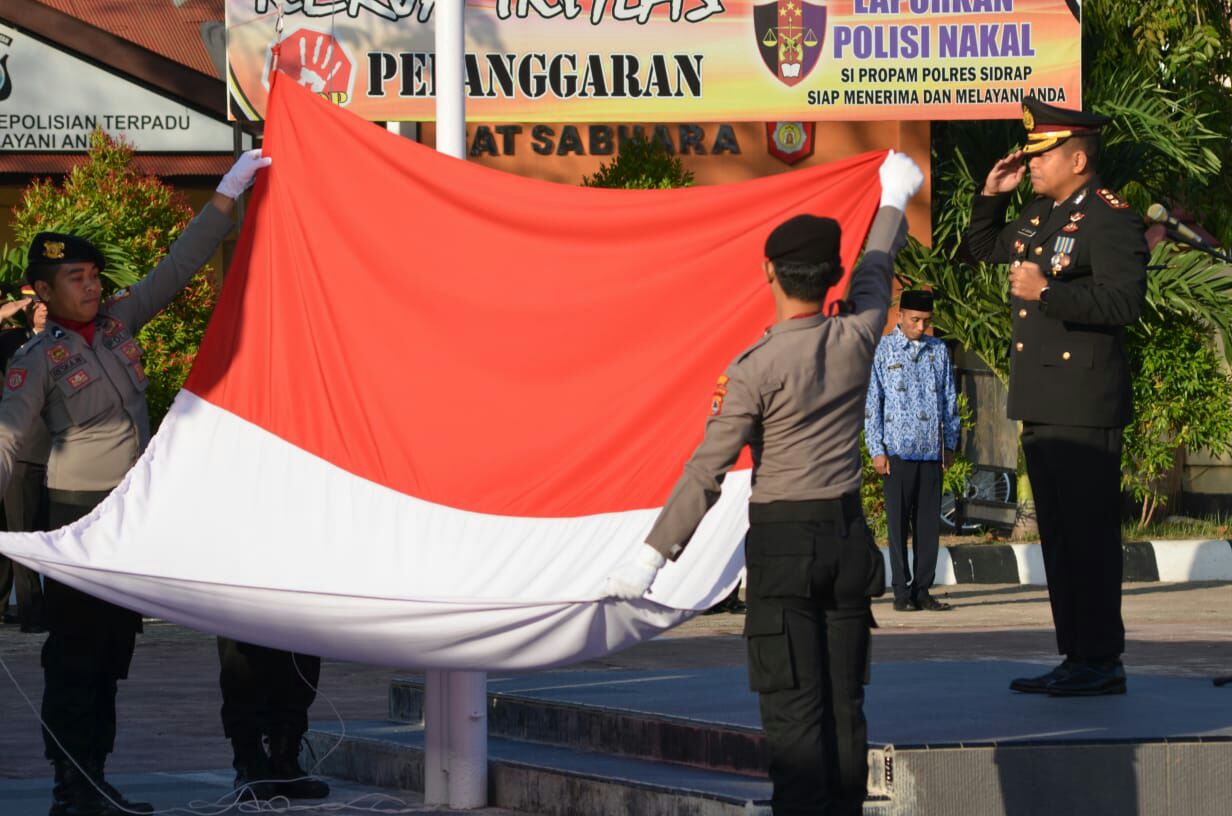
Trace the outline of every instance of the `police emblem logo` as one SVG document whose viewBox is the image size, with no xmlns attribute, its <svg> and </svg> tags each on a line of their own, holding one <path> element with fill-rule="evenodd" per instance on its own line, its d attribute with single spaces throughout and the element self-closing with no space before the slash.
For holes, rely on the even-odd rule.
<svg viewBox="0 0 1232 816">
<path fill-rule="evenodd" d="M 126 299 L 132 294 L 128 287 L 117 290 L 108 300 L 108 304 L 112 304 Z"/>
<path fill-rule="evenodd" d="M 792 165 L 812 155 L 814 151 L 815 122 L 766 122 L 768 151 L 771 155 L 787 164 Z"/>
<path fill-rule="evenodd" d="M 69 385 L 75 389 L 79 389 L 90 382 L 91 378 L 88 372 L 83 369 L 79 369 L 68 376 L 66 380 Z"/>
<path fill-rule="evenodd" d="M 27 375 L 26 369 L 14 367 L 9 370 L 6 380 L 7 388 L 11 391 L 17 391 L 24 385 Z"/>
<path fill-rule="evenodd" d="M 1030 223 L 1034 226 L 1039 226 L 1041 220 L 1039 216 L 1035 216 L 1030 219 Z"/>
<path fill-rule="evenodd" d="M 120 347 L 120 351 L 131 361 L 136 361 L 140 359 L 142 355 L 142 351 L 136 341 L 131 339 Z"/>
<path fill-rule="evenodd" d="M 103 325 L 104 336 L 108 337 L 112 337 L 120 333 L 124 327 L 121 322 L 109 317 Z"/>
<path fill-rule="evenodd" d="M 1032 112 L 1024 105 L 1022 110 L 1023 114 L 1023 122 L 1024 128 L 1028 131 L 1034 130 L 1035 124 Z"/>
<path fill-rule="evenodd" d="M 65 242 L 48 240 L 44 241 L 43 250 L 44 258 L 55 260 L 63 259 L 65 254 Z"/>
<path fill-rule="evenodd" d="M 67 359 L 69 355 L 68 349 L 63 344 L 56 344 L 47 350 L 46 355 L 49 360 L 54 364 L 60 363 Z"/>
<path fill-rule="evenodd" d="M 790 87 L 799 83 L 812 71 L 820 57 L 826 29 L 827 10 L 824 6 L 804 0 L 778 0 L 774 2 L 755 5 L 753 9 L 754 32 L 762 59 L 768 70 L 781 82 Z"/>
</svg>

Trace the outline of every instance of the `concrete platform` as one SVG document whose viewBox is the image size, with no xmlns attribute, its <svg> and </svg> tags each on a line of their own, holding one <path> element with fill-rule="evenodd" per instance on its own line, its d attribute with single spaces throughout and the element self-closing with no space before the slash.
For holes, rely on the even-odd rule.
<svg viewBox="0 0 1232 816">
<path fill-rule="evenodd" d="M 1128 695 L 1078 699 L 1015 694 L 1006 689 L 1011 677 L 1040 673 L 1040 664 L 989 660 L 875 664 L 866 708 L 870 729 L 870 815 L 1023 816 L 1030 814 L 1232 814 L 1232 689 L 1214 688 L 1208 680 L 1131 673 Z M 489 723 L 492 743 L 494 805 L 550 813 L 633 813 L 725 814 L 761 812 L 769 795 L 755 695 L 748 691 L 743 667 L 691 670 L 629 671 L 568 671 L 490 677 Z M 348 767 L 326 766 L 327 772 L 373 784 L 400 784 L 387 776 L 363 777 L 379 765 L 386 775 L 421 761 L 419 728 L 357 723 L 345 743 Z M 416 678 L 395 679 L 390 696 L 391 718 L 413 723 L 421 717 L 420 687 Z M 334 728 L 314 733 L 319 750 L 338 738 Z M 585 801 L 581 810 L 562 803 Z"/>
</svg>

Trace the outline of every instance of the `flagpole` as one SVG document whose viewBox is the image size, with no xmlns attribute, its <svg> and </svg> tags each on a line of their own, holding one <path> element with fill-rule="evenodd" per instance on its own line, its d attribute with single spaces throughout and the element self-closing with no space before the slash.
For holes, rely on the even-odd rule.
<svg viewBox="0 0 1232 816">
<path fill-rule="evenodd" d="M 453 808 L 479 808 L 487 805 L 487 709 L 486 672 L 435 671 L 426 672 L 424 704 L 425 748 L 425 804 L 447 804 Z M 436 150 L 463 160 L 466 156 L 465 77 L 465 0 L 446 0 L 435 5 Z"/>
</svg>

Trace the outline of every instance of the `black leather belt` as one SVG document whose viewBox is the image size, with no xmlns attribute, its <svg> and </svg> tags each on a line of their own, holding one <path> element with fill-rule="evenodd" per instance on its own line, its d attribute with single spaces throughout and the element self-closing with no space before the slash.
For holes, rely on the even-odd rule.
<svg viewBox="0 0 1232 816">
<path fill-rule="evenodd" d="M 96 506 L 109 495 L 111 491 L 94 491 L 66 490 L 50 488 L 48 492 L 49 500 L 58 504 L 75 506 L 92 507 Z"/>
<path fill-rule="evenodd" d="M 792 522 L 829 521 L 845 524 L 854 518 L 861 517 L 863 513 L 859 493 L 849 493 L 835 499 L 826 499 L 795 501 L 784 500 L 765 503 L 750 503 L 748 513 L 750 524 Z"/>
</svg>

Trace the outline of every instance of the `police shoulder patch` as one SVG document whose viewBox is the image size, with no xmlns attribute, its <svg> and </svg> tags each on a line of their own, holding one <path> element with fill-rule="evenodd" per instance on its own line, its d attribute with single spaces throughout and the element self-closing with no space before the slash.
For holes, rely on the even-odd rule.
<svg viewBox="0 0 1232 816">
<path fill-rule="evenodd" d="M 131 296 L 131 290 L 126 287 L 115 291 L 112 296 L 106 300 L 106 304 L 111 305 L 124 300 Z"/>
<path fill-rule="evenodd" d="M 6 385 L 9 391 L 16 391 L 22 388 L 25 383 L 27 376 L 27 369 L 18 367 L 10 368 L 6 378 Z"/>
<path fill-rule="evenodd" d="M 710 413 L 715 416 L 720 415 L 725 397 L 727 393 L 727 384 L 731 379 L 725 374 L 719 376 L 712 398 Z"/>
</svg>

